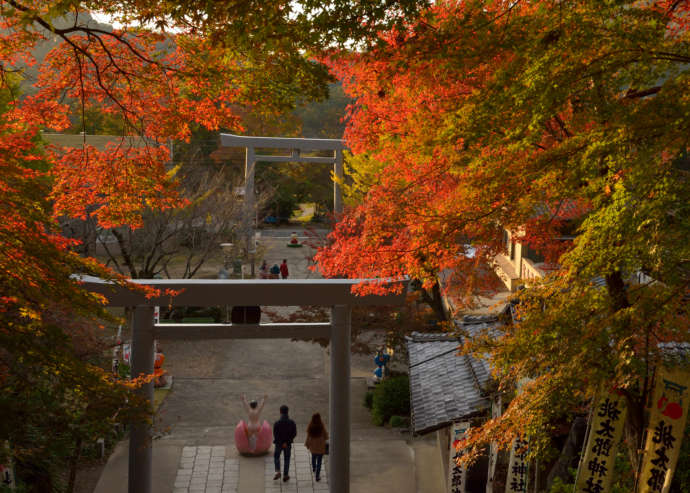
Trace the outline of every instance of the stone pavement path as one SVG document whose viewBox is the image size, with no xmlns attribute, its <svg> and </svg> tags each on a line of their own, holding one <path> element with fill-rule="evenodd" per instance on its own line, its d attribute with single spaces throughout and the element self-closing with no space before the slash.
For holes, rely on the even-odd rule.
<svg viewBox="0 0 690 493">
<path fill-rule="evenodd" d="M 273 479 L 275 473 L 274 468 L 274 462 L 272 454 L 268 454 L 265 458 L 265 473 L 264 477 L 265 481 L 265 493 L 281 493 L 285 492 L 294 493 L 319 493 L 328 491 L 328 456 L 324 456 L 319 483 L 315 479 L 314 474 L 311 468 L 311 459 L 308 450 L 301 444 L 294 444 L 293 448 L 289 474 L 291 478 L 286 482 Z"/>
<path fill-rule="evenodd" d="M 226 458 L 226 446 L 185 446 L 182 450 L 182 454 L 176 476 L 173 493 L 239 493 L 240 464 L 238 458 Z M 290 467 L 290 481 L 274 480 L 274 465 L 272 453 L 267 454 L 264 458 L 263 492 L 268 493 L 319 493 L 328 491 L 328 456 L 324 457 L 320 477 L 320 481 L 316 481 L 314 473 L 311 468 L 311 458 L 307 449 L 301 444 L 294 445 Z"/>
<path fill-rule="evenodd" d="M 185 446 L 182 451 L 182 455 L 174 486 L 173 493 L 237 493 L 239 478 L 239 464 L 237 458 L 226 458 L 226 446 Z"/>
</svg>

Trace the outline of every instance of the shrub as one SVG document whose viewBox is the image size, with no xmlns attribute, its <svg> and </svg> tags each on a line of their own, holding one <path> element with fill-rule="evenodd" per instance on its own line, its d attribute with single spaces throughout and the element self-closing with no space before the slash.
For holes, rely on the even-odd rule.
<svg viewBox="0 0 690 493">
<path fill-rule="evenodd" d="M 374 393 L 372 390 L 368 390 L 370 391 L 367 391 L 364 397 L 364 401 L 363 403 L 366 408 L 371 410 L 373 405 L 373 399 Z"/>
<path fill-rule="evenodd" d="M 401 375 L 383 380 L 374 391 L 372 405 L 372 418 L 375 425 L 380 426 L 389 420 L 392 416 L 397 415 L 408 416 L 410 408 L 409 379 L 407 375 Z"/>
<path fill-rule="evenodd" d="M 408 424 L 408 418 L 403 416 L 396 415 L 392 415 L 390 419 L 390 423 L 391 427 L 400 427 L 407 426 Z"/>
<path fill-rule="evenodd" d="M 572 493 L 575 485 L 572 483 L 565 483 L 560 477 L 556 477 L 550 489 L 549 488 L 549 493 Z"/>
<path fill-rule="evenodd" d="M 118 368 L 118 377 L 124 380 L 129 379 L 131 370 L 130 365 L 126 364 L 124 361 L 120 361 L 117 370 Z"/>
</svg>

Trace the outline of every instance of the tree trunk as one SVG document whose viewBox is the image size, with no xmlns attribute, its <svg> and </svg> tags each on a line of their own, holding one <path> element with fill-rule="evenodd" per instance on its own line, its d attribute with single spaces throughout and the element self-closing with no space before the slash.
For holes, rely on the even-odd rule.
<svg viewBox="0 0 690 493">
<path fill-rule="evenodd" d="M 620 271 L 616 271 L 607 275 L 605 279 L 609 296 L 611 297 L 612 303 L 612 311 L 615 312 L 622 309 L 627 308 L 630 306 L 628 299 L 624 281 Z"/>
<path fill-rule="evenodd" d="M 631 395 L 627 395 L 627 399 L 628 411 L 624 429 L 625 438 L 624 442 L 627 446 L 630 463 L 636 482 L 641 463 L 643 443 L 644 428 L 644 403 L 641 403 Z"/>
<path fill-rule="evenodd" d="M 422 300 L 431 307 L 440 323 L 448 320 L 448 316 L 443 305 L 443 300 L 440 287 L 438 282 L 435 282 L 430 292 L 425 289 L 422 289 Z"/>
<path fill-rule="evenodd" d="M 557 477 L 566 482 L 570 481 L 569 473 L 569 469 L 582 449 L 587 427 L 586 417 L 578 416 L 574 420 L 565 443 L 557 460 L 551 469 L 547 477 L 547 483 L 546 490 L 549 490 Z"/>
<path fill-rule="evenodd" d="M 124 263 L 130 271 L 130 277 L 134 279 L 140 278 L 139 274 L 136 267 L 135 263 L 127 247 L 127 244 L 124 237 L 122 233 L 116 229 L 112 229 L 113 234 L 117 240 L 121 255 Z"/>
<path fill-rule="evenodd" d="M 639 396 L 632 391 L 626 392 L 628 411 L 624 432 L 630 461 L 636 482 L 638 477 L 642 454 L 645 416 L 644 417 L 645 405 L 650 390 L 648 369 L 647 373 L 640 387 Z M 619 270 L 606 275 L 606 285 L 611 301 L 611 311 L 615 313 L 631 306 L 630 305 L 624 280 Z"/>
<path fill-rule="evenodd" d="M 69 476 L 67 488 L 65 493 L 73 493 L 75 486 L 77 469 L 82 449 L 82 440 L 80 436 L 76 440 L 75 449 L 73 454 L 70 458 L 69 463 Z"/>
<path fill-rule="evenodd" d="M 434 301 L 433 308 L 435 313 L 439 319 L 439 321 L 447 321 L 448 317 L 445 308 L 443 304 L 443 298 L 441 292 L 440 286 L 437 281 L 432 287 L 433 303 Z"/>
</svg>

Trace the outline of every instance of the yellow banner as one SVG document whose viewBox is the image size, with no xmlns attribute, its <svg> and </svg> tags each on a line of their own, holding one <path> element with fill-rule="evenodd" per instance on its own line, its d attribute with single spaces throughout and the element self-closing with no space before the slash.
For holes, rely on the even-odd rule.
<svg viewBox="0 0 690 493">
<path fill-rule="evenodd" d="M 604 493 L 609 491 L 610 485 L 612 479 L 617 445 L 621 438 L 626 415 L 627 407 L 625 398 L 614 390 L 608 390 L 601 393 L 597 401 L 590 420 L 587 443 L 579 466 L 576 483 L 575 493 Z"/>
<path fill-rule="evenodd" d="M 638 489 L 639 493 L 668 493 L 679 454 L 686 423 L 690 398 L 688 390 L 690 383 L 690 373 L 685 369 L 669 369 L 661 367 L 657 369 L 654 393 L 650 415 L 641 475 Z"/>
</svg>

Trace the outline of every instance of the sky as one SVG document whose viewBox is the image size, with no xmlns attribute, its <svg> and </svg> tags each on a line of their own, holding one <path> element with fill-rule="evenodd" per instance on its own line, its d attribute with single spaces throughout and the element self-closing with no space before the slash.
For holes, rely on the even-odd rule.
<svg viewBox="0 0 690 493">
<path fill-rule="evenodd" d="M 104 14 L 95 12 L 91 12 L 91 15 L 97 22 L 102 23 L 109 24 L 116 28 L 121 28 L 122 26 L 120 23 L 114 22 L 111 16 Z"/>
</svg>

